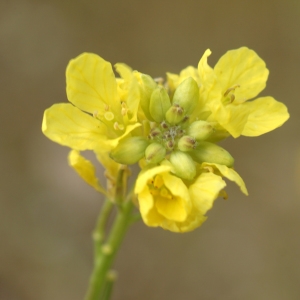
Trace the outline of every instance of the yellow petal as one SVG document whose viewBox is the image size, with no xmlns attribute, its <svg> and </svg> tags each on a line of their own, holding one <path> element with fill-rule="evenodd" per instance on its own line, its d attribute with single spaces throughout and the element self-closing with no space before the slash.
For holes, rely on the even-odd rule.
<svg viewBox="0 0 300 300">
<path fill-rule="evenodd" d="M 246 47 L 242 47 L 235 50 L 231 50 L 221 57 L 214 69 L 216 75 L 218 79 L 218 83 L 222 86 L 222 96 L 230 88 L 236 85 L 240 86 L 234 92 L 236 101 L 239 103 L 257 96 L 265 87 L 269 72 L 264 62 L 254 51 L 249 49 Z"/>
<path fill-rule="evenodd" d="M 129 110 L 129 118 L 130 122 L 136 122 L 137 120 L 137 113 L 139 105 L 140 96 L 140 92 L 138 82 L 135 76 L 134 76 L 131 68 L 125 64 L 121 63 L 116 63 L 115 67 L 118 73 L 120 74 L 127 86 L 128 93 L 127 94 L 126 100 L 126 104 Z"/>
<path fill-rule="evenodd" d="M 118 63 L 114 65 L 116 70 L 121 76 L 125 81 L 129 82 L 131 80 L 132 74 L 132 69 L 127 65 L 123 63 Z"/>
<path fill-rule="evenodd" d="M 225 181 L 219 176 L 209 172 L 207 173 L 202 173 L 196 180 L 189 188 L 190 195 L 194 205 L 201 214 L 205 215 L 208 210 L 212 208 L 214 200 L 218 197 L 219 193 L 226 185 Z"/>
<path fill-rule="evenodd" d="M 221 126 L 223 127 L 235 138 L 239 137 L 242 133 L 247 122 L 250 111 L 248 107 L 244 105 L 244 103 L 238 105 L 230 104 L 226 105 L 226 107 L 222 104 L 218 106 L 212 103 L 208 106 L 210 106 L 212 110 L 212 115 L 214 119 L 218 121 Z"/>
<path fill-rule="evenodd" d="M 155 205 L 157 209 L 157 210 L 162 216 L 171 221 L 176 222 L 176 221 L 180 222 L 185 220 L 187 216 L 187 213 L 185 207 L 184 199 L 177 197 L 173 197 L 173 199 L 165 199 L 167 198 L 157 196 L 155 200 Z"/>
<path fill-rule="evenodd" d="M 197 68 L 196 68 L 192 66 L 188 66 L 180 72 L 180 80 L 179 84 L 186 79 L 190 77 L 192 77 L 199 85 L 200 81 L 199 74 Z"/>
<path fill-rule="evenodd" d="M 153 197 L 150 193 L 148 186 L 146 185 L 140 192 L 138 195 L 139 205 L 139 209 L 142 217 L 145 224 L 149 226 L 154 227 L 160 226 L 160 225 L 164 218 L 159 214 L 154 206 L 154 201 Z"/>
<path fill-rule="evenodd" d="M 207 61 L 212 52 L 211 51 L 210 49 L 207 49 L 204 53 L 200 60 L 198 64 L 198 71 L 201 83 L 205 82 L 207 84 L 212 81 L 212 84 L 215 79 L 215 75 L 213 69 L 209 66 Z M 212 85 L 211 83 L 210 86 Z"/>
<path fill-rule="evenodd" d="M 221 105 L 222 91 L 221 87 L 218 83 L 217 78 L 214 71 L 208 64 L 207 60 L 211 53 L 210 49 L 207 49 L 200 60 L 198 66 L 198 70 L 200 82 L 200 97 L 198 106 L 195 111 L 198 115 L 209 110 L 213 111 L 217 109 Z M 213 107 L 209 107 L 210 104 Z"/>
<path fill-rule="evenodd" d="M 166 75 L 167 73 L 167 78 L 168 86 L 171 92 L 173 93 L 176 88 L 180 83 L 180 79 L 178 74 L 171 73 L 167 72 Z"/>
<path fill-rule="evenodd" d="M 74 168 L 74 169 L 83 180 L 87 183 L 93 187 L 99 192 L 106 194 L 106 192 L 103 188 L 99 183 L 98 179 L 95 174 L 95 169 L 92 163 L 86 159 L 82 156 L 81 156 L 79 152 L 75 150 L 71 150 L 68 157 L 69 163 L 69 165 Z"/>
<path fill-rule="evenodd" d="M 181 179 L 168 173 L 163 173 L 162 176 L 164 183 L 164 184 L 171 192 L 174 196 L 184 199 L 186 203 L 189 203 L 190 199 L 189 193 L 187 188 L 186 186 Z"/>
<path fill-rule="evenodd" d="M 98 120 L 87 114 L 70 104 L 63 103 L 61 104 L 55 104 L 44 112 L 42 128 L 43 133 L 51 140 L 65 146 L 78 150 L 91 150 L 101 146 L 107 138 L 105 137 L 106 130 L 103 124 Z"/>
<path fill-rule="evenodd" d="M 136 123 L 132 125 L 128 125 L 125 130 L 125 131 L 122 135 L 117 138 L 109 140 L 106 141 L 106 145 L 111 148 L 113 148 L 117 146 L 120 140 L 127 136 L 130 132 L 137 128 L 141 126 L 141 124 L 140 123 Z"/>
<path fill-rule="evenodd" d="M 120 121 L 121 107 L 117 91 L 117 83 L 110 63 L 106 61 L 96 54 L 88 53 L 84 53 L 69 62 L 66 72 L 67 88 L 67 94 L 69 101 L 82 110 L 86 111 L 93 114 L 95 111 L 102 112 L 108 107 L 114 114 L 117 120 Z"/>
<path fill-rule="evenodd" d="M 189 232 L 202 225 L 202 223 L 208 218 L 199 213 L 196 209 L 193 209 L 193 210 L 184 221 L 185 222 L 173 222 L 169 220 L 165 219 L 161 222 L 160 226 L 165 229 L 173 232 L 182 233 Z"/>
<path fill-rule="evenodd" d="M 172 195 L 172 199 L 168 199 L 161 197 L 157 197 L 155 204 L 159 213 L 169 220 L 181 222 L 185 220 L 187 217 L 191 207 L 189 194 L 188 190 L 186 186 L 181 179 L 172 175 L 168 173 L 162 173 L 162 177 L 164 184 L 168 189 Z"/>
<path fill-rule="evenodd" d="M 289 114 L 286 106 L 282 103 L 277 101 L 271 97 L 262 97 L 250 102 L 247 102 L 243 104 L 250 111 L 248 119 L 246 124 L 242 132 L 242 135 L 247 136 L 258 136 L 273 130 L 281 125 L 289 118 Z"/>
<path fill-rule="evenodd" d="M 103 166 L 107 172 L 109 177 L 112 178 L 116 179 L 121 165 L 112 160 L 109 155 L 109 152 L 102 149 L 98 149 L 94 150 L 95 153 L 97 158 L 99 161 Z"/>
<path fill-rule="evenodd" d="M 173 92 L 180 84 L 182 82 L 186 79 L 190 77 L 192 77 L 199 85 L 200 81 L 198 71 L 195 67 L 191 66 L 189 66 L 182 70 L 181 71 L 179 75 L 167 72 L 167 77 L 168 85 L 171 91 Z"/>
<path fill-rule="evenodd" d="M 202 164 L 202 167 L 209 166 L 213 166 L 218 169 L 218 170 L 221 174 L 221 175 L 234 182 L 239 186 L 242 192 L 246 195 L 248 195 L 248 193 L 247 189 L 243 180 L 240 176 L 235 170 L 224 165 L 217 164 L 211 163 L 206 163 Z"/>
</svg>

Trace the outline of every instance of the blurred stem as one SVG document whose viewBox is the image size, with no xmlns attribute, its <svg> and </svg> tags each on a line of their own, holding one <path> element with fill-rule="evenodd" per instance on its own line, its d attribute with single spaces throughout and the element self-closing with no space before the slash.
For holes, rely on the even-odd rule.
<svg viewBox="0 0 300 300">
<path fill-rule="evenodd" d="M 109 273 L 107 275 L 107 280 L 105 285 L 102 291 L 100 299 L 103 300 L 109 300 L 111 296 L 113 288 L 114 283 L 116 280 L 117 276 L 115 272 L 113 271 L 109 271 Z"/>
<path fill-rule="evenodd" d="M 98 254 L 101 250 L 101 247 L 102 243 L 105 239 L 105 231 L 107 224 L 107 222 L 113 208 L 113 204 L 111 200 L 107 199 L 105 199 L 105 201 L 102 207 L 98 218 L 96 227 L 93 233 L 94 244 L 95 248 L 94 251 L 95 259 L 96 259 Z"/>
<path fill-rule="evenodd" d="M 132 200 L 132 193 L 130 193 L 128 198 L 120 205 L 120 209 L 117 210 L 117 214 L 108 237 L 105 241 L 100 237 L 104 238 L 104 227 L 111 208 L 110 206 L 106 201 L 100 215 L 94 236 L 96 236 L 95 242 L 96 248 L 94 268 L 93 272 L 91 276 L 88 291 L 84 300 L 99 300 L 101 293 L 106 297 L 101 299 L 108 299 L 111 292 L 109 276 L 110 269 L 121 242 L 129 226 L 132 222 L 132 211 L 134 206 Z M 104 292 L 108 287 L 109 293 Z M 106 213 L 102 212 L 106 209 Z"/>
</svg>

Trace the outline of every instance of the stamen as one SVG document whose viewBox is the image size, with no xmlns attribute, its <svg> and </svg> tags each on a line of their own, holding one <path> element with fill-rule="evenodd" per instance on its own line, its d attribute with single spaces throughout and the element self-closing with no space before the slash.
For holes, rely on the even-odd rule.
<svg viewBox="0 0 300 300">
<path fill-rule="evenodd" d="M 98 117 L 98 110 L 95 110 L 93 113 L 93 117 L 96 118 Z"/>
<path fill-rule="evenodd" d="M 232 87 L 227 89 L 227 90 L 224 94 L 224 96 L 227 96 L 230 92 L 235 90 L 237 88 L 241 86 L 238 84 L 237 84 Z"/>
<path fill-rule="evenodd" d="M 128 112 L 128 108 L 125 102 L 122 102 L 121 105 L 122 106 L 121 111 L 122 116 L 125 116 Z"/>
<path fill-rule="evenodd" d="M 203 169 L 207 170 L 209 172 L 214 173 L 214 171 L 213 167 L 209 166 L 205 166 Z"/>
<path fill-rule="evenodd" d="M 106 110 L 104 111 L 109 111 L 109 107 L 106 103 L 104 109 Z"/>
<path fill-rule="evenodd" d="M 232 93 L 230 96 L 230 103 L 232 103 L 234 101 L 235 97 L 234 93 L 233 95 Z"/>
<path fill-rule="evenodd" d="M 122 124 L 118 124 L 118 122 L 115 122 L 114 125 L 113 124 L 115 130 L 124 130 L 124 125 Z"/>
<path fill-rule="evenodd" d="M 105 119 L 108 121 L 110 121 L 114 119 L 114 114 L 112 112 L 106 111 L 104 115 Z"/>
<path fill-rule="evenodd" d="M 164 78 L 160 77 L 156 78 L 153 78 L 155 79 L 153 80 L 159 84 L 163 84 L 164 80 Z"/>
</svg>

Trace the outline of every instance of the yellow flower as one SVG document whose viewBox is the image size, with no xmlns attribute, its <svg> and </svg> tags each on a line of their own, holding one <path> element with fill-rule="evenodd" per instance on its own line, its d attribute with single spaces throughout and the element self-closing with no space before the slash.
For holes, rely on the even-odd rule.
<svg viewBox="0 0 300 300">
<path fill-rule="evenodd" d="M 222 165 L 205 163 L 199 166 L 197 176 L 193 182 L 186 182 L 170 173 L 172 167 L 167 163 L 163 162 L 162 165 L 141 171 L 136 182 L 135 192 L 138 196 L 139 207 L 143 220 L 146 225 L 153 227 L 160 227 L 175 232 L 185 232 L 190 231 L 198 227 L 207 219 L 206 215 L 207 211 L 211 209 L 215 200 L 226 185 L 225 181 L 222 178 L 223 176 L 237 183 L 245 194 L 248 194 L 244 183 L 240 176 L 232 169 Z"/>
<path fill-rule="evenodd" d="M 252 50 L 243 47 L 238 49 L 229 51 L 219 60 L 213 70 L 207 63 L 207 59 L 211 52 L 210 50 L 206 50 L 198 65 L 198 70 L 201 84 L 200 95 L 200 101 L 212 114 L 209 119 L 214 119 L 231 134 L 235 138 L 241 135 L 248 136 L 258 136 L 275 129 L 283 124 L 289 117 L 286 106 L 283 103 L 276 101 L 272 96 L 262 97 L 252 101 L 248 101 L 257 96 L 265 87 L 269 72 L 263 60 Z"/>
<path fill-rule="evenodd" d="M 67 87 L 67 93 L 68 99 L 72 104 L 64 103 L 56 104 L 45 111 L 43 120 L 42 129 L 43 133 L 50 139 L 64 146 L 67 146 L 74 150 L 70 152 L 69 159 L 69 163 L 84 180 L 98 191 L 105 193 L 98 180 L 95 175 L 94 167 L 91 162 L 82 157 L 79 151 L 90 150 L 94 151 L 98 159 L 106 169 L 106 173 L 108 188 L 111 194 L 115 184 L 116 177 L 121 165 L 112 160 L 109 156 L 109 152 L 116 146 L 121 139 L 131 134 L 132 131 L 141 125 L 137 122 L 137 116 L 139 97 L 139 89 L 137 81 L 129 67 L 123 64 L 117 64 L 116 67 L 122 78 L 116 78 L 112 69 L 111 64 L 95 54 L 85 53 L 70 61 L 66 71 Z"/>
<path fill-rule="evenodd" d="M 191 77 L 198 83 L 200 90 L 200 95 L 197 108 L 191 118 L 194 118 L 218 123 L 215 127 L 217 132 L 209 139 L 215 141 L 226 137 L 230 134 L 235 138 L 241 135 L 248 136 L 257 136 L 268 132 L 275 129 L 283 124 L 289 117 L 286 106 L 282 103 L 269 96 L 259 98 L 253 101 L 247 101 L 256 97 L 265 87 L 269 72 L 263 60 L 252 50 L 244 47 L 235 50 L 231 50 L 221 57 L 213 69 L 208 65 L 207 60 L 211 53 L 208 48 L 200 60 L 198 65 L 198 69 L 190 66 L 182 70 L 179 75 L 167 73 L 168 83 L 171 95 L 185 78 Z"/>
<path fill-rule="evenodd" d="M 118 89 L 118 84 L 112 69 L 111 64 L 95 54 L 85 53 L 70 61 L 66 71 L 67 87 L 67 93 L 68 99 L 72 104 L 63 103 L 54 105 L 45 111 L 42 126 L 42 130 L 45 135 L 52 140 L 60 144 L 71 148 L 77 150 L 111 149 L 117 145 L 120 139 L 128 135 L 131 131 L 140 126 L 136 121 L 139 95 L 138 85 L 133 76 L 128 75 L 125 71 L 128 71 L 125 66 L 118 65 L 118 68 L 124 77 L 123 82 L 130 90 L 130 96 L 126 97 Z"/>
</svg>

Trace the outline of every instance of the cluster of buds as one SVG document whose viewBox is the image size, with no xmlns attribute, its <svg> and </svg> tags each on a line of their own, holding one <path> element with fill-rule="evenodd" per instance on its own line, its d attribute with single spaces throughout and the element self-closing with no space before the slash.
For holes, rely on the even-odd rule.
<svg viewBox="0 0 300 300">
<path fill-rule="evenodd" d="M 232 168 L 234 161 L 233 157 L 223 148 L 209 141 L 215 130 L 212 122 L 204 120 L 198 120 L 196 110 L 199 97 L 199 88 L 197 83 L 194 79 L 190 77 L 184 80 L 176 89 L 171 100 L 166 87 L 159 85 L 147 75 L 141 74 L 140 78 L 141 86 L 141 93 L 143 96 L 143 111 L 147 119 L 143 121 L 144 127 L 144 136 L 135 136 L 127 137 L 121 140 L 116 148 L 110 154 L 112 159 L 121 164 L 129 165 L 137 162 L 143 159 L 146 165 L 157 165 L 166 160 L 170 162 L 172 166 L 172 172 L 183 179 L 190 180 L 194 179 L 196 172 L 196 163 L 201 163 L 205 162 L 225 165 Z"/>
</svg>

